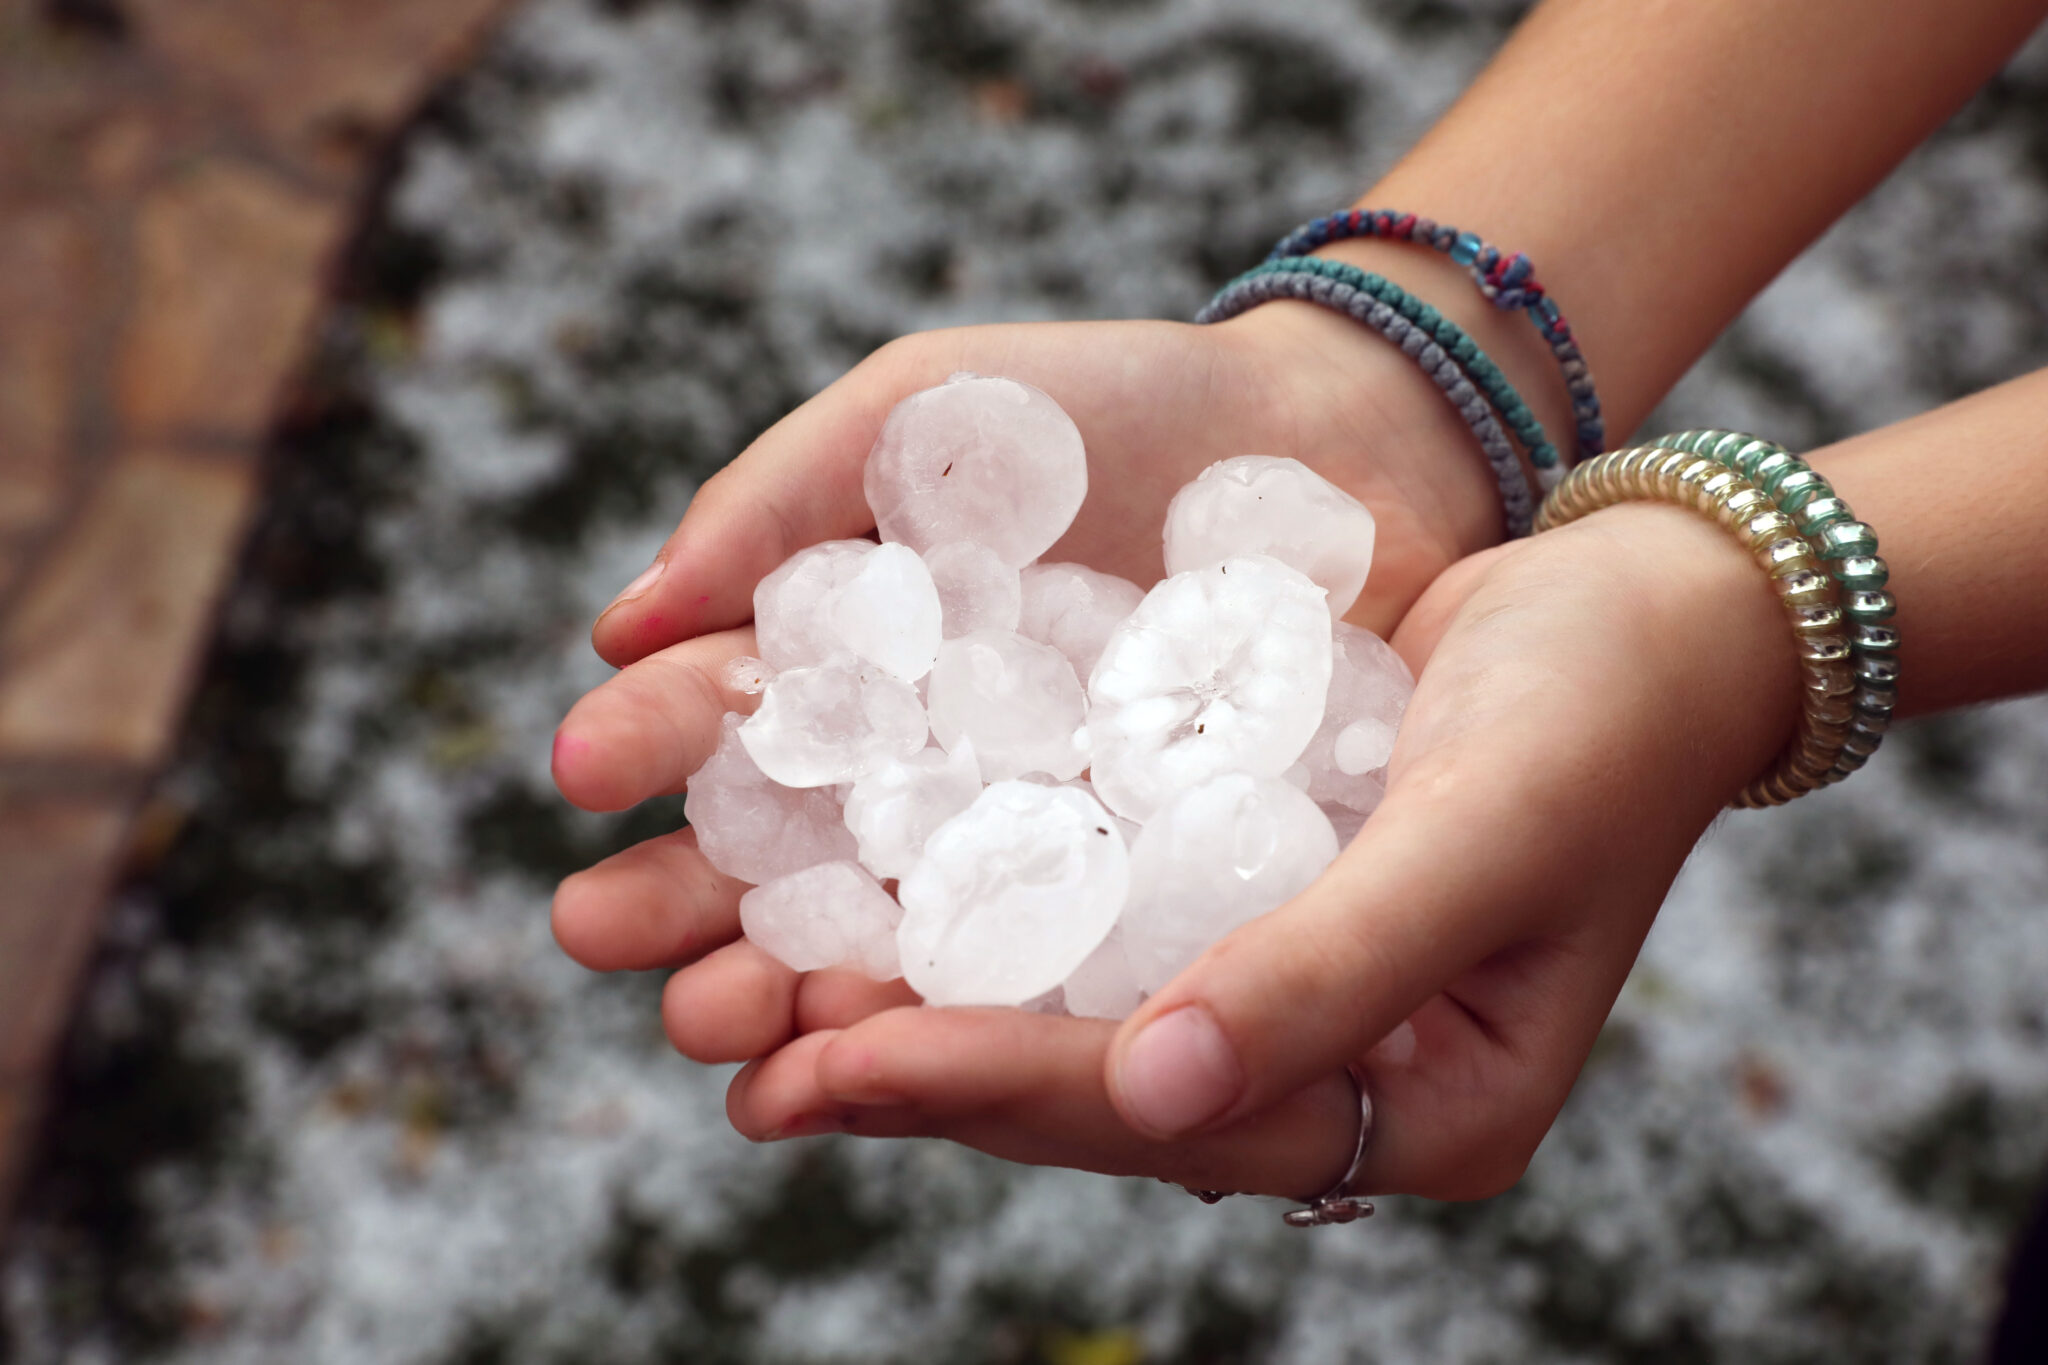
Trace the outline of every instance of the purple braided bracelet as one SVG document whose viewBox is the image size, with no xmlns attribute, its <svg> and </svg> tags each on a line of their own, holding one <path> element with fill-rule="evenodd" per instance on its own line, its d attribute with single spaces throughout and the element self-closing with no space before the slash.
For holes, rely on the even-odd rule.
<svg viewBox="0 0 2048 1365">
<path fill-rule="evenodd" d="M 1564 316 L 1535 277 L 1533 263 L 1520 251 L 1506 255 L 1474 234 L 1412 214 L 1354 209 L 1311 220 L 1286 235 L 1269 253 L 1267 260 L 1306 255 L 1333 242 L 1360 237 L 1415 242 L 1438 250 L 1469 270 L 1483 296 L 1498 308 L 1526 311 L 1557 360 L 1571 398 L 1580 460 L 1590 458 L 1604 450 L 1605 440 L 1601 408 L 1590 370 Z"/>
</svg>

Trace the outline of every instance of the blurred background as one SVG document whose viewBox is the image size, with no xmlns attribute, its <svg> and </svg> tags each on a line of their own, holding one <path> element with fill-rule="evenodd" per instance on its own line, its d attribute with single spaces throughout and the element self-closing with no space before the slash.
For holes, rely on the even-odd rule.
<svg viewBox="0 0 2048 1365">
<path fill-rule="evenodd" d="M 1257 1200 L 1205 1207 L 1159 1184 L 1009 1167 L 945 1145 L 821 1139 L 756 1149 L 723 1124 L 723 1071 L 674 1057 L 657 1027 L 658 977 L 588 975 L 553 949 L 545 909 L 560 875 L 681 820 L 679 799 L 607 819 L 566 809 L 546 777 L 552 724 L 605 671 L 585 642 L 593 614 L 645 564 L 701 480 L 772 420 L 894 334 L 945 323 L 1188 314 L 1293 222 L 1346 203 L 1449 103 L 1525 8 L 1502 0 L 360 0 L 8 0 L 0 26 L 0 1168 L 12 1172 L 0 1259 L 0 1360 L 546 1365 L 573 1362 L 1580 1362 L 1971 1361 L 1991 1318 L 2003 1256 L 2048 1157 L 2048 705 L 2032 700 L 1909 726 L 1858 781 L 1779 813 L 1729 817 L 1681 880 L 1566 1112 L 1515 1192 L 1469 1207 L 1394 1198 L 1363 1228 L 1299 1235 Z M 2048 47 L 2039 43 L 1753 306 L 1652 424 L 1746 426 L 1802 446 L 1880 424 L 2048 362 Z"/>
</svg>

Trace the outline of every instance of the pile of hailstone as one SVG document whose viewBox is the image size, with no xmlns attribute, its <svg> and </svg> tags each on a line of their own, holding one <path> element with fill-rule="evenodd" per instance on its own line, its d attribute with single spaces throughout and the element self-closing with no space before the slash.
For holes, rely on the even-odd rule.
<svg viewBox="0 0 2048 1365">
<path fill-rule="evenodd" d="M 1017 381 L 964 374 L 904 400 L 892 412 L 865 465 L 864 487 L 881 539 L 833 541 L 802 550 L 759 583 L 754 600 L 759 657 L 732 661 L 726 681 L 760 701 L 753 715 L 727 714 L 717 751 L 689 780 L 686 813 L 710 862 L 753 887 L 739 903 L 746 937 L 797 971 L 848 966 L 881 981 L 901 975 L 930 1004 L 997 1004 L 1120 1019 L 1232 929 L 1288 900 L 1315 879 L 1379 801 L 1393 738 L 1414 680 L 1381 639 L 1339 619 L 1363 589 L 1375 531 L 1368 509 L 1296 460 L 1249 455 L 1217 462 L 1174 496 L 1164 528 L 1165 578 L 1151 589 L 1078 564 L 1039 561 L 1078 513 L 1089 482 L 1082 434 L 1047 394 Z"/>
</svg>

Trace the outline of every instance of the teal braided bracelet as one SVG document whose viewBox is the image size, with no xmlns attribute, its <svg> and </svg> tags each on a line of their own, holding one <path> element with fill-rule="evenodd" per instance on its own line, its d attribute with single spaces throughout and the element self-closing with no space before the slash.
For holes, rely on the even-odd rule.
<svg viewBox="0 0 2048 1365">
<path fill-rule="evenodd" d="M 1824 477 L 1783 447 L 1746 434 L 1717 430 L 1698 430 L 1663 437 L 1649 444 L 1709 458 L 1758 485 L 1811 543 L 1840 590 L 1841 606 L 1835 609 L 1845 621 L 1855 683 L 1847 742 L 1828 779 L 1836 782 L 1862 766 L 1880 745 L 1896 707 L 1899 633 L 1888 623 L 1895 613 L 1896 601 L 1887 589 L 1888 567 L 1879 554 L 1875 530 L 1858 520 Z"/>
<path fill-rule="evenodd" d="M 1386 302 L 1445 349 L 1458 362 L 1523 447 L 1543 489 L 1554 488 L 1565 472 L 1557 450 L 1497 364 L 1454 322 L 1391 281 L 1347 263 L 1308 255 L 1268 260 L 1239 279 L 1275 272 L 1310 272 L 1343 283 Z"/>
<path fill-rule="evenodd" d="M 1377 332 L 1417 364 L 1469 426 L 1494 474 L 1500 494 L 1506 537 L 1513 539 L 1530 533 L 1535 505 L 1524 466 L 1493 413 L 1465 370 L 1446 348 L 1377 293 L 1369 293 L 1318 272 L 1281 269 L 1252 272 L 1226 285 L 1196 316 L 1197 323 L 1219 323 L 1276 298 L 1300 300 L 1338 311 Z"/>
</svg>

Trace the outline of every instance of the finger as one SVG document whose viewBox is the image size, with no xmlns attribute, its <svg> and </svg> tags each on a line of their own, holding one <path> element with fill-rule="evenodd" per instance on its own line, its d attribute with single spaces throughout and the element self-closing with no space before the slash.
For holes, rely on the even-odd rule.
<svg viewBox="0 0 2048 1365">
<path fill-rule="evenodd" d="M 685 1056 L 704 1064 L 742 1061 L 767 1055 L 794 1037 L 795 1003 L 799 988 L 799 975 L 742 937 L 676 973 L 664 989 L 661 1018 L 670 1043 Z"/>
<path fill-rule="evenodd" d="M 1642 554 L 1590 560 L 1575 541 L 1525 550 L 1516 576 L 1497 592 L 1482 584 L 1425 668 L 1396 749 L 1386 801 L 1327 873 L 1293 902 L 1233 933 L 1137 1011 L 1120 1033 L 1110 1059 L 1110 1086 L 1124 1115 L 1140 1130 L 1167 1137 L 1233 1121 L 1355 1056 L 1459 977 L 1531 938 L 1619 913 L 1634 924 L 1605 942 L 1619 972 L 1692 843 L 1739 779 L 1720 785 L 1729 754 L 1693 752 L 1713 742 L 1695 723 L 1717 712 L 1696 703 L 1702 679 L 1685 671 L 1697 625 L 1659 621 L 1648 633 L 1638 628 L 1657 604 L 1640 591 Z M 1506 1046 L 1532 1025 L 1554 1066 L 1596 1029 L 1612 996 L 1557 1001 L 1558 1026 L 1546 1029 L 1539 1014 L 1504 1019 L 1487 1012 L 1526 997 L 1456 990 L 1449 996 Z M 1701 532 L 1717 578 L 1727 549 L 1728 581 L 1707 583 L 1782 635 L 1770 591 L 1739 549 L 1712 527 L 1683 517 L 1670 536 Z M 1789 678 L 1760 688 L 1761 696 L 1794 696 Z"/>
<path fill-rule="evenodd" d="M 717 871 L 699 850 L 695 830 L 685 829 L 637 844 L 565 879 L 557 889 L 552 906 L 552 929 L 558 943 L 574 961 L 597 971 L 634 970 L 678 966 L 732 940 L 739 933 L 738 902 L 748 885 Z"/>
<path fill-rule="evenodd" d="M 733 658 L 751 653 L 755 646 L 752 629 L 738 629 L 683 642 L 636 661 L 577 701 L 557 730 L 552 753 L 553 778 L 564 797 L 577 806 L 594 811 L 620 811 L 652 796 L 677 792 L 718 746 L 722 716 L 728 711 L 752 712 L 759 700 L 726 685 L 723 667 Z"/>
<path fill-rule="evenodd" d="M 1125 1175 L 1155 1175 L 1200 1188 L 1306 1197 L 1326 1191 L 1349 1165 L 1361 1118 L 1350 1080 L 1334 1074 L 1224 1133 L 1172 1143 L 1157 1143 L 1132 1132 L 1112 1106 L 1102 1084 L 1104 1050 L 1114 1030 L 1107 1022 L 1038 1015 L 1016 1010 L 907 1008 L 886 1011 L 840 1031 L 808 1034 L 766 1061 L 728 1096 L 728 1113 L 739 1130 L 754 1137 L 843 1130 L 866 1136 L 937 1136 L 959 1141 L 1006 1159 Z"/>
<path fill-rule="evenodd" d="M 884 1010 L 919 1004 L 919 997 L 901 977 L 880 983 L 854 969 L 828 969 L 805 974 L 800 981 L 795 1008 L 795 1030 L 802 1033 L 845 1028 Z"/>
<path fill-rule="evenodd" d="M 823 541 L 860 535 L 874 526 L 861 483 L 865 460 L 891 408 L 911 392 L 938 384 L 960 367 L 961 346 L 954 333 L 930 333 L 883 348 L 763 433 L 752 445 L 696 492 L 680 524 L 647 572 L 601 615 L 592 633 L 599 656 L 619 666 L 693 635 L 734 626 L 751 618 L 753 586 L 798 549 Z"/>
</svg>

